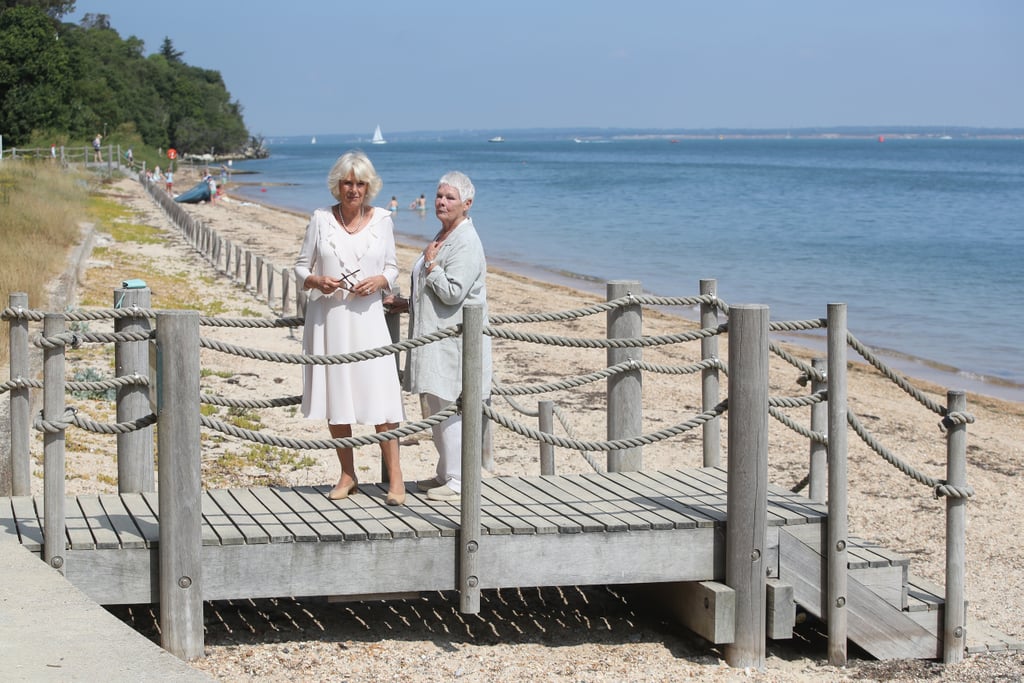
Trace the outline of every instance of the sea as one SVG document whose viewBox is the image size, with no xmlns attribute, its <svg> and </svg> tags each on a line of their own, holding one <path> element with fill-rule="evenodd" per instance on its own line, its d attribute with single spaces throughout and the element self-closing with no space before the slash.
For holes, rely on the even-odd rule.
<svg viewBox="0 0 1024 683">
<path fill-rule="evenodd" d="M 431 204 L 439 177 L 451 169 L 467 173 L 477 189 L 471 212 L 491 265 L 604 295 L 607 280 L 637 280 L 645 293 L 670 297 L 698 295 L 700 279 L 717 279 L 718 296 L 730 304 L 765 304 L 773 321 L 825 318 L 829 303 L 846 303 L 848 329 L 901 373 L 955 388 L 1024 403 L 1024 140 L 934 137 L 860 138 L 672 138 L 660 135 L 576 136 L 562 132 L 503 134 L 503 142 L 490 142 L 487 135 L 455 132 L 391 137 L 383 146 L 349 135 L 267 139 L 270 158 L 233 162 L 232 192 L 250 200 L 304 213 L 333 202 L 325 178 L 336 157 L 352 148 L 367 152 L 385 183 L 374 204 L 384 207 L 393 195 L 401 206 L 394 219 L 400 241 L 428 241 L 439 228 Z M 781 337 L 824 349 L 820 332 Z M 427 197 L 428 212 L 407 208 L 420 193 Z M 696 320 L 696 310 L 679 313 Z"/>
</svg>

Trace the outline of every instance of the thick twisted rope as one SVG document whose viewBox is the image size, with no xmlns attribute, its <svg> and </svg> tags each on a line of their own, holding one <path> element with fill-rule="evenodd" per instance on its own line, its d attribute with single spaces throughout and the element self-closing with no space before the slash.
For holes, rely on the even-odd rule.
<svg viewBox="0 0 1024 683">
<path fill-rule="evenodd" d="M 125 386 L 149 386 L 149 377 L 134 374 L 111 379 L 96 381 L 73 381 L 65 383 L 65 392 L 69 393 L 82 392 L 96 392 L 119 388 Z M 26 388 L 43 389 L 44 385 L 43 381 L 21 378 L 17 378 L 0 384 L 0 394 L 4 393 L 13 389 Z"/>
<path fill-rule="evenodd" d="M 812 366 L 797 358 L 783 349 L 780 345 L 773 341 L 769 340 L 769 350 L 776 355 L 792 365 L 802 371 L 802 376 L 796 381 L 802 386 L 806 385 L 809 378 L 818 381 L 826 381 L 826 375 Z"/>
<path fill-rule="evenodd" d="M 41 411 L 33 421 L 33 426 L 36 430 L 48 433 L 57 433 L 63 431 L 69 426 L 73 425 L 90 432 L 105 434 L 124 434 L 136 431 L 155 424 L 157 420 L 156 415 L 151 413 L 134 420 L 117 423 L 100 423 L 79 415 L 76 409 L 67 407 L 60 418 L 53 420 L 43 420 Z"/>
<path fill-rule="evenodd" d="M 591 338 L 576 338 L 514 331 L 488 325 L 484 327 L 484 334 L 503 339 L 556 346 L 580 348 L 642 348 L 690 342 L 720 334 L 727 329 L 727 325 L 723 324 L 713 328 L 704 328 L 691 332 L 677 334 L 624 338 L 603 339 Z"/>
<path fill-rule="evenodd" d="M 492 395 L 500 395 L 513 409 L 522 414 L 529 417 L 539 417 L 539 409 L 535 410 L 528 409 L 517 402 L 510 395 L 498 394 L 497 392 L 501 385 L 496 384 L 492 389 Z M 570 438 L 576 439 L 576 434 L 563 410 L 559 406 L 553 405 L 553 414 Z M 579 451 L 579 453 L 595 472 L 603 472 L 602 467 L 593 454 L 586 450 Z"/>
<path fill-rule="evenodd" d="M 714 304 L 718 300 L 712 295 L 705 295 L 681 298 L 675 297 L 659 297 L 636 295 L 628 295 L 611 301 L 599 303 L 590 306 L 558 312 L 546 312 L 530 314 L 504 314 L 489 316 L 489 323 L 495 324 L 552 322 L 565 321 L 605 312 L 632 305 L 687 306 L 693 306 L 701 304 Z"/>
<path fill-rule="evenodd" d="M 441 411 L 423 420 L 402 425 L 395 429 L 364 436 L 355 436 L 338 439 L 325 439 L 306 440 L 277 436 L 240 428 L 217 419 L 200 415 L 201 426 L 235 437 L 262 444 L 298 450 L 321 450 L 356 447 L 375 444 L 408 436 L 421 432 L 441 422 L 457 413 L 459 409 L 457 403 L 452 403 Z"/>
<path fill-rule="evenodd" d="M 656 432 L 631 438 L 607 441 L 582 441 L 575 439 L 569 439 L 542 432 L 505 417 L 488 406 L 482 406 L 485 416 L 504 427 L 522 436 L 541 442 L 560 447 L 581 450 L 606 451 L 633 448 L 651 444 L 679 435 L 700 426 L 724 413 L 728 405 L 727 399 L 710 410 L 699 414 L 690 419 L 678 424 Z"/>
<path fill-rule="evenodd" d="M 204 404 L 233 408 L 255 409 L 283 407 L 302 404 L 302 395 L 264 399 L 236 399 L 200 394 L 200 402 Z"/>
<path fill-rule="evenodd" d="M 973 487 L 967 486 L 960 488 L 949 485 L 945 480 L 931 477 L 919 471 L 892 453 L 872 436 L 853 412 L 847 412 L 847 421 L 864 442 L 885 460 L 902 472 L 916 481 L 933 488 L 935 497 L 943 496 L 955 498 L 971 498 L 974 494 Z"/>
<path fill-rule="evenodd" d="M 847 332 L 847 343 L 855 350 L 870 364 L 925 407 L 939 415 L 945 415 L 947 411 L 946 407 L 939 404 L 923 394 L 920 390 L 914 387 L 903 377 L 897 374 L 883 362 L 867 347 L 852 334 Z"/>
<path fill-rule="evenodd" d="M 313 365 L 329 365 L 344 364 L 393 355 L 401 351 L 407 351 L 443 339 L 460 335 L 461 325 L 447 328 L 413 339 L 401 341 L 386 346 L 345 354 L 325 355 L 291 354 L 248 348 L 203 337 L 199 339 L 201 347 L 208 349 L 252 359 L 292 364 Z"/>
</svg>

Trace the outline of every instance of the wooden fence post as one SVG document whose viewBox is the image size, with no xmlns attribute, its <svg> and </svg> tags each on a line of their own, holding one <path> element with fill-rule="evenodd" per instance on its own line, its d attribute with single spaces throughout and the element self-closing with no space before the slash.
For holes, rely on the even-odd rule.
<svg viewBox="0 0 1024 683">
<path fill-rule="evenodd" d="M 963 661 L 966 643 L 965 574 L 966 528 L 966 498 L 946 496 L 946 577 L 943 638 L 944 662 L 948 664 Z M 953 424 L 948 427 L 947 438 L 947 484 L 959 488 L 966 488 L 966 466 L 967 424 Z M 965 412 L 967 406 L 965 393 L 961 391 L 947 391 L 947 408 L 949 413 Z"/>
<path fill-rule="evenodd" d="M 716 467 L 720 465 L 721 417 L 716 417 L 703 424 L 702 430 L 703 467 Z M 715 367 L 702 369 L 702 410 L 707 411 L 715 407 L 720 401 L 720 382 L 719 369 Z M 718 327 L 718 306 L 714 304 L 702 304 L 700 306 L 700 324 L 703 329 Z M 701 338 L 701 358 L 705 361 L 719 358 L 718 335 Z M 702 279 L 699 284 L 701 295 L 716 295 L 717 283 L 716 279 Z"/>
<path fill-rule="evenodd" d="M 554 403 L 550 400 L 538 401 L 538 423 L 539 431 L 550 434 L 553 433 L 553 409 Z M 540 471 L 541 475 L 553 475 L 555 472 L 554 455 L 554 446 L 542 441 L 540 444 Z"/>
<path fill-rule="evenodd" d="M 809 447 L 809 499 L 818 503 L 824 503 L 827 495 L 828 464 L 827 459 L 828 448 L 826 444 L 811 440 Z M 815 432 L 828 434 L 828 402 L 820 402 L 812 405 L 810 409 L 810 429 Z M 810 385 L 812 394 L 827 388 L 826 382 L 811 377 Z M 826 369 L 826 361 L 821 358 L 814 358 L 811 363 L 814 370 L 822 371 Z"/>
<path fill-rule="evenodd" d="M 764 668 L 766 648 L 766 592 L 765 547 L 767 533 L 768 431 L 768 344 L 769 308 L 762 305 L 731 306 L 728 321 L 728 398 L 729 402 L 728 437 L 726 547 L 726 584 L 735 591 L 735 638 L 733 643 L 725 645 L 725 658 L 730 667 Z"/>
<path fill-rule="evenodd" d="M 153 448 L 153 428 L 149 426 L 130 432 L 117 434 L 118 491 L 123 494 L 155 491 Z M 149 372 L 149 341 L 120 341 L 115 343 L 115 377 L 136 376 L 147 377 Z M 149 388 L 140 384 L 117 388 L 116 415 L 118 422 L 125 422 L 143 417 L 150 413 Z M 118 309 L 149 309 L 151 304 L 151 291 L 148 287 L 133 289 L 120 288 L 113 291 L 114 307 Z M 114 319 L 114 333 L 150 332 L 151 328 L 149 319 L 141 313 L 137 316 Z"/>
<path fill-rule="evenodd" d="M 64 575 L 65 545 L 65 430 L 54 432 L 44 432 L 44 561 Z M 63 420 L 65 408 L 65 344 L 58 344 L 44 349 L 44 390 L 43 419 L 50 422 Z M 43 338 L 51 338 L 65 333 L 65 321 L 62 313 L 47 313 L 44 317 Z"/>
<path fill-rule="evenodd" d="M 189 660 L 203 655 L 203 612 L 201 570 L 201 499 L 199 381 L 199 317 L 196 311 L 170 311 L 157 314 L 157 384 L 159 504 L 159 579 L 161 646 L 182 659 Z"/>
<path fill-rule="evenodd" d="M 31 494 L 30 447 L 31 413 L 31 395 L 28 385 L 10 389 L 10 451 L 0 469 L 3 475 L 0 485 L 4 495 L 26 496 Z M 23 318 L 9 320 L 10 380 L 14 381 L 31 379 L 31 372 L 29 349 L 29 321 Z M 12 309 L 24 310 L 28 308 L 28 294 L 23 292 L 9 294 L 9 304 Z"/>
<path fill-rule="evenodd" d="M 483 330 L 484 318 L 482 305 L 468 305 L 463 308 L 462 351 L 462 454 L 461 511 L 459 541 L 460 573 L 458 578 L 460 590 L 460 612 L 467 614 L 478 614 L 480 607 L 480 592 L 478 570 L 478 555 L 481 538 L 481 489 L 482 485 L 481 464 L 483 381 Z"/>
<path fill-rule="evenodd" d="M 845 666 L 847 661 L 848 615 L 847 605 L 848 599 L 848 519 L 847 462 L 847 313 L 845 304 L 828 303 L 827 328 L 828 437 L 828 512 L 827 583 L 822 606 L 827 625 L 829 663 L 834 666 Z"/>
<path fill-rule="evenodd" d="M 636 437 L 642 434 L 642 373 L 639 368 L 635 368 L 607 378 L 607 440 L 616 440 Z M 639 338 L 642 334 L 642 307 L 638 304 L 632 304 L 609 311 L 606 315 L 607 337 L 611 339 L 624 338 Z M 607 468 L 609 472 L 642 470 L 642 447 L 636 447 L 607 451 Z M 607 285 L 607 300 L 610 301 L 631 295 L 639 295 L 643 292 L 639 281 L 609 281 Z M 608 348 L 606 356 L 607 365 L 612 366 L 631 360 L 642 361 L 642 348 Z"/>
</svg>

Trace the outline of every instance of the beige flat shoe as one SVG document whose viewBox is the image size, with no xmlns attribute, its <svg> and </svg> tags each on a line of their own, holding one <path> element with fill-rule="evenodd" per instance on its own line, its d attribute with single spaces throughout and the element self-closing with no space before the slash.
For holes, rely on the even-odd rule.
<svg viewBox="0 0 1024 683">
<path fill-rule="evenodd" d="M 327 497 L 331 500 L 342 500 L 348 498 L 350 495 L 358 492 L 358 482 L 354 481 L 350 486 L 346 487 L 335 486 L 329 493 Z"/>
</svg>

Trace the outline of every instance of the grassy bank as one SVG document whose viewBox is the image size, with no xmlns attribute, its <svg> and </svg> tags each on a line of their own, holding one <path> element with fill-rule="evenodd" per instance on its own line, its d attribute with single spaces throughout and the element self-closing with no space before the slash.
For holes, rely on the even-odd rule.
<svg viewBox="0 0 1024 683">
<path fill-rule="evenodd" d="M 79 242 L 81 233 L 79 223 L 85 216 L 88 199 L 88 187 L 86 179 L 47 163 L 1 162 L 0 167 L 0 233 L 3 237 L 3 247 L 0 251 L 0 295 L 6 308 L 11 293 L 24 292 L 28 294 L 29 306 L 34 309 L 46 309 L 48 302 L 48 286 L 66 267 L 69 250 Z M 8 335 L 0 333 L 0 357 L 9 358 Z"/>
</svg>

